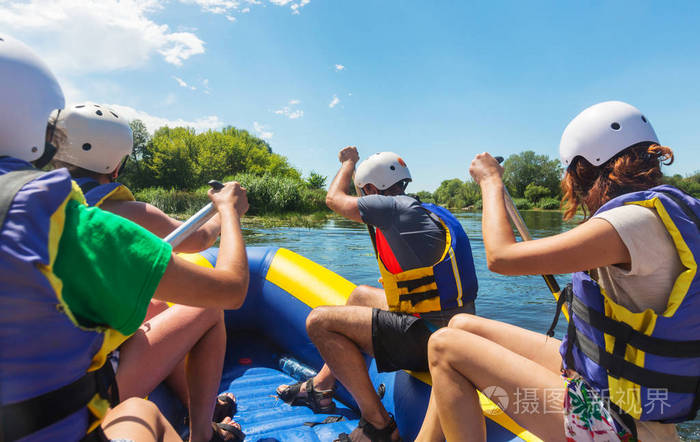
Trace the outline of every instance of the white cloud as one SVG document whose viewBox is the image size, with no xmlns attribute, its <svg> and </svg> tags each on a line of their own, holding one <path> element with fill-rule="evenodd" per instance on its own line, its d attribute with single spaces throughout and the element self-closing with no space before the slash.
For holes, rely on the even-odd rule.
<svg viewBox="0 0 700 442">
<path fill-rule="evenodd" d="M 136 68 L 144 65 L 156 54 L 160 54 L 166 62 L 178 66 L 191 57 L 205 52 L 203 41 L 192 32 L 172 32 L 167 24 L 158 24 L 147 16 L 162 8 L 155 0 L 31 0 L 21 3 L 0 0 L 0 26 L 5 32 L 15 33 L 34 47 L 51 67 L 60 72 L 97 72 Z"/>
<path fill-rule="evenodd" d="M 173 76 L 173 77 L 177 82 L 179 85 L 179 86 L 192 90 L 196 90 L 196 87 L 191 85 L 190 85 L 180 78 L 176 76 Z"/>
<path fill-rule="evenodd" d="M 340 99 L 334 94 L 332 99 L 330 103 L 329 104 L 329 108 L 334 108 L 340 101 Z"/>
<path fill-rule="evenodd" d="M 286 116 L 290 119 L 297 119 L 303 117 L 304 111 L 294 107 L 300 104 L 300 100 L 293 99 L 289 101 L 288 105 L 274 111 L 275 114 L 280 115 Z"/>
<path fill-rule="evenodd" d="M 335 64 L 335 70 L 337 71 L 341 71 L 345 69 L 345 66 L 340 64 Z"/>
<path fill-rule="evenodd" d="M 106 105 L 113 109 L 119 114 L 124 116 L 128 120 L 139 119 L 143 121 L 147 129 L 152 133 L 159 128 L 164 126 L 175 127 L 190 127 L 199 132 L 211 129 L 217 129 L 223 127 L 224 123 L 220 120 L 218 116 L 207 116 L 192 120 L 174 119 L 176 120 L 151 115 L 146 112 L 137 110 L 129 106 L 115 105 Z"/>
<path fill-rule="evenodd" d="M 250 6 L 243 6 L 244 2 L 247 5 L 261 5 L 263 1 L 257 0 L 179 0 L 181 3 L 198 5 L 203 11 L 215 14 L 224 15 L 228 21 L 235 22 L 236 18 L 233 14 L 234 12 L 247 13 L 251 10 Z M 288 5 L 288 3 L 293 15 L 298 15 L 301 8 L 310 3 L 310 0 L 301 0 L 297 3 L 293 3 L 294 0 L 268 0 L 271 4 L 284 7 Z"/>
<path fill-rule="evenodd" d="M 268 140 L 273 137 L 274 133 L 268 130 L 268 126 L 263 125 L 259 123 L 255 120 L 253 124 L 255 132 L 259 135 L 258 136 L 264 140 Z"/>
</svg>

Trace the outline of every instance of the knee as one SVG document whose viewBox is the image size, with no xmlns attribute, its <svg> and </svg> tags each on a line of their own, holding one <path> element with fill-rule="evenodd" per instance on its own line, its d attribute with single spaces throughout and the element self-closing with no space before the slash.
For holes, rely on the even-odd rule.
<svg viewBox="0 0 700 442">
<path fill-rule="evenodd" d="M 152 402 L 143 398 L 131 397 L 121 402 L 115 410 L 119 409 L 119 411 L 127 415 L 153 418 L 159 416 L 160 412 L 157 406 Z"/>
<path fill-rule="evenodd" d="M 456 335 L 455 331 L 449 328 L 441 328 L 432 334 L 428 342 L 428 358 L 431 369 L 442 364 L 447 362 L 447 358 L 450 353 L 450 347 L 454 342 Z"/>
<path fill-rule="evenodd" d="M 370 295 L 369 290 L 368 291 L 369 286 L 365 285 L 358 285 L 351 293 L 348 298 L 346 305 L 367 305 L 368 299 Z"/>
<path fill-rule="evenodd" d="M 205 308 L 200 312 L 198 320 L 212 325 L 213 326 L 224 323 L 224 312 L 222 309 L 214 308 Z"/>
<path fill-rule="evenodd" d="M 324 330 L 328 327 L 328 307 L 317 307 L 311 311 L 306 320 L 306 329 L 308 334 L 312 339 Z"/>
<path fill-rule="evenodd" d="M 464 313 L 453 316 L 449 322 L 448 327 L 451 328 L 455 328 L 467 331 L 473 331 L 476 327 L 478 322 L 478 318 L 474 315 Z"/>
</svg>

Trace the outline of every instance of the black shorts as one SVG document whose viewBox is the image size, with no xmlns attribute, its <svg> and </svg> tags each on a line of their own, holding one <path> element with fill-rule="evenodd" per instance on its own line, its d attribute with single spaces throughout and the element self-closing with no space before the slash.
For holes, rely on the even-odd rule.
<svg viewBox="0 0 700 442">
<path fill-rule="evenodd" d="M 388 311 L 374 308 L 372 318 L 372 344 L 378 372 L 387 372 L 396 371 L 401 369 L 417 371 L 429 371 L 427 352 L 428 341 L 432 332 L 439 328 L 447 325 L 452 316 L 459 313 L 475 313 L 474 303 L 471 302 L 461 308 L 447 311 L 427 313 L 431 321 L 408 314 Z"/>
</svg>

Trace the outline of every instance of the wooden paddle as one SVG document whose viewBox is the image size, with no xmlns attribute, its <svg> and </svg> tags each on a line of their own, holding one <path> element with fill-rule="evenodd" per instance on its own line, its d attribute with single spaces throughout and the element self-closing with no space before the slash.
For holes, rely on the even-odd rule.
<svg viewBox="0 0 700 442">
<path fill-rule="evenodd" d="M 523 241 L 528 241 L 533 239 L 524 221 L 507 189 L 504 184 L 504 195 L 506 210 L 511 221 L 515 226 Z M 553 275 L 546 274 L 542 276 L 550 291 L 558 302 L 561 290 L 556 280 Z M 501 156 L 494 157 L 499 164 L 503 162 L 504 158 Z M 563 306 L 563 311 L 568 321 L 569 318 L 568 311 L 566 310 L 566 306 Z"/>
</svg>

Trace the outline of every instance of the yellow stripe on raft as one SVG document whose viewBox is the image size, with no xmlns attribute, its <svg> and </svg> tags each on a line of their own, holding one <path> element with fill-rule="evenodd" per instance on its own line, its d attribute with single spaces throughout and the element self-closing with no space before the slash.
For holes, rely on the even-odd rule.
<svg viewBox="0 0 700 442">
<path fill-rule="evenodd" d="M 492 420 L 522 439 L 529 442 L 540 442 L 541 439 L 523 428 L 505 413 L 493 402 L 479 391 L 478 391 L 480 403 L 484 416 Z M 409 374 L 427 384 L 432 385 L 431 377 L 429 372 L 419 372 L 407 371 Z"/>
<path fill-rule="evenodd" d="M 267 273 L 266 280 L 276 285 L 310 307 L 314 308 L 323 305 L 344 305 L 351 292 L 356 286 L 346 279 L 324 267 L 306 258 L 287 249 L 280 248 L 275 255 Z"/>
</svg>

